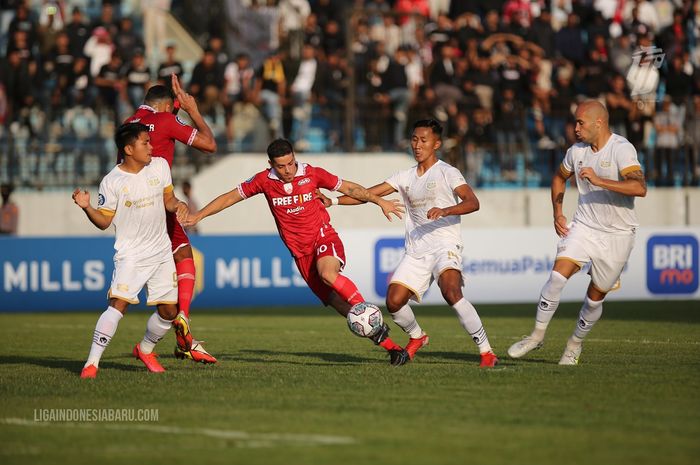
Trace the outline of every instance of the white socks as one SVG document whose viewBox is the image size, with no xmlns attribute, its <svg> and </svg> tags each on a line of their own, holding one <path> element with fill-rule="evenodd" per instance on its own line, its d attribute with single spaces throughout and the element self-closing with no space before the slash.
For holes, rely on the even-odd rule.
<svg viewBox="0 0 700 465">
<path fill-rule="evenodd" d="M 480 353 L 484 353 L 492 351 L 488 338 L 476 309 L 471 303 L 464 298 L 463 298 L 453 305 L 453 307 L 456 312 L 462 326 L 468 333 L 472 339 L 478 346 Z"/>
<path fill-rule="evenodd" d="M 93 340 L 88 358 L 85 367 L 92 365 L 99 366 L 99 362 L 104 351 L 116 332 L 119 322 L 124 315 L 113 307 L 109 306 L 101 315 L 97 321 L 93 336 Z"/>
<path fill-rule="evenodd" d="M 165 335 L 172 326 L 172 320 L 166 320 L 160 317 L 157 311 L 152 314 L 147 323 L 146 331 L 143 339 L 140 343 L 140 351 L 145 354 L 150 354 L 153 350 L 155 346 Z"/>
<path fill-rule="evenodd" d="M 542 288 L 541 295 L 537 310 L 536 317 L 535 328 L 532 333 L 533 338 L 539 340 L 543 339 L 546 330 L 559 304 L 561 293 L 567 282 L 567 278 L 552 269 L 549 279 Z"/>
<path fill-rule="evenodd" d="M 590 300 L 588 296 L 586 296 L 580 311 L 576 328 L 568 343 L 575 345 L 580 345 L 583 340 L 588 334 L 594 325 L 601 317 L 603 309 L 603 300 L 599 301 Z"/>
<path fill-rule="evenodd" d="M 400 327 L 412 338 L 418 338 L 422 336 L 423 332 L 417 321 L 413 312 L 410 306 L 407 304 L 396 312 L 390 314 L 394 322 Z"/>
</svg>

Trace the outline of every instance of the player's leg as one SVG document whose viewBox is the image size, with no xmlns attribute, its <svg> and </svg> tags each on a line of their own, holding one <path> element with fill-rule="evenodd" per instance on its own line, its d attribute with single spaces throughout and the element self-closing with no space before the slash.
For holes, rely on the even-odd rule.
<svg viewBox="0 0 700 465">
<path fill-rule="evenodd" d="M 318 240 L 316 252 L 316 265 L 317 273 L 326 285 L 330 287 L 343 299 L 348 302 L 351 306 L 364 301 L 363 297 L 356 286 L 353 281 L 341 274 L 341 271 L 345 263 L 345 257 L 344 246 L 337 233 L 331 230 Z"/>
<path fill-rule="evenodd" d="M 161 263 L 150 266 L 150 273 L 146 284 L 147 288 L 147 306 L 157 306 L 157 310 L 152 314 L 147 322 L 145 334 L 141 342 L 137 343 L 133 350 L 133 355 L 144 363 L 148 370 L 152 372 L 161 372 L 165 371 L 158 361 L 154 352 L 155 345 L 166 335 L 177 315 L 177 281 L 175 277 L 175 265 L 173 259 L 169 257 Z"/>
<path fill-rule="evenodd" d="M 508 355 L 513 358 L 519 358 L 542 346 L 546 330 L 559 304 L 562 291 L 571 276 L 580 270 L 583 265 L 591 260 L 588 248 L 589 239 L 587 235 L 591 231 L 575 223 L 570 227 L 568 235 L 560 240 L 557 246 L 557 254 L 554 266 L 545 284 L 542 289 L 536 313 L 535 327 L 530 335 L 525 337 L 511 346 L 508 351 Z"/>
<path fill-rule="evenodd" d="M 128 302 L 115 298 L 111 298 L 107 309 L 99 317 L 94 330 L 92 343 L 88 358 L 81 373 L 81 378 L 92 378 L 96 377 L 101 357 L 117 330 L 120 321 L 126 311 L 129 304 Z"/>
<path fill-rule="evenodd" d="M 423 295 L 427 290 L 432 282 L 432 275 L 431 270 L 435 262 L 435 256 L 426 256 L 419 258 L 405 255 L 394 272 L 392 279 L 387 290 L 386 304 L 394 323 L 409 335 L 409 341 L 405 348 L 408 358 L 412 360 L 419 349 L 428 344 L 429 338 L 418 323 L 414 313 L 409 304 L 409 300 L 413 299 L 419 302 Z"/>
<path fill-rule="evenodd" d="M 493 367 L 498 363 L 498 359 L 491 348 L 486 331 L 480 318 L 475 308 L 469 301 L 464 298 L 462 290 L 464 282 L 461 269 L 447 268 L 439 274 L 438 284 L 444 299 L 455 311 L 462 326 L 477 345 L 481 356 L 481 361 L 480 365 L 483 367 Z"/>
<path fill-rule="evenodd" d="M 602 315 L 604 299 L 607 293 L 618 288 L 620 284 L 620 277 L 634 245 L 634 234 L 630 235 L 608 235 L 605 241 L 597 240 L 593 242 L 596 248 L 593 253 L 590 273 L 591 279 L 586 296 L 582 305 L 574 332 L 568 340 L 565 350 L 560 360 L 559 365 L 577 365 L 582 349 L 582 342 Z"/>
</svg>

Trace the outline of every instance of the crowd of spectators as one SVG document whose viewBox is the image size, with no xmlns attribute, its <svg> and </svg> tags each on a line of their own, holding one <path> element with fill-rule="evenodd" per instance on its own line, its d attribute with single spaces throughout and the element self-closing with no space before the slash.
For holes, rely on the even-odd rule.
<svg viewBox="0 0 700 465">
<path fill-rule="evenodd" d="M 175 72 L 198 101 L 221 145 L 235 151 L 257 149 L 254 135 L 262 133 L 262 145 L 273 137 L 291 137 L 299 151 L 405 151 L 408 147 L 408 123 L 415 118 L 436 117 L 446 126 L 442 156 L 464 171 L 469 181 L 477 186 L 546 185 L 567 146 L 574 142 L 572 108 L 581 99 L 598 98 L 609 108 L 611 128 L 635 144 L 652 186 L 697 185 L 700 166 L 700 0 L 354 0 L 228 0 L 230 5 L 264 14 L 270 30 L 266 52 L 242 48 L 221 27 L 201 37 L 203 56 L 189 69 L 178 61 L 176 44 L 168 43 L 154 51 L 145 49 L 143 24 L 119 2 L 103 1 L 91 17 L 81 6 L 85 1 L 5 1 L 0 20 L 8 24 L 0 43 L 6 53 L 0 67 L 0 120 L 3 143 L 0 161 L 1 180 L 30 185 L 36 178 L 47 184 L 99 179 L 113 161 L 110 136 L 115 126 L 140 104 L 147 88 Z M 184 163 L 182 177 L 189 177 L 194 166 Z M 151 66 L 146 57 L 158 57 L 158 66 Z"/>
</svg>

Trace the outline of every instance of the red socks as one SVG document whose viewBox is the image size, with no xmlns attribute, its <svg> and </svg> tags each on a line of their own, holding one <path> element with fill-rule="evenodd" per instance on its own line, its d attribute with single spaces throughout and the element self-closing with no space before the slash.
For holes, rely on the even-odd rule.
<svg viewBox="0 0 700 465">
<path fill-rule="evenodd" d="M 364 299 L 355 285 L 351 280 L 339 274 L 332 286 L 333 290 L 344 300 L 353 305 L 363 302 Z"/>
<path fill-rule="evenodd" d="M 178 300 L 179 310 L 183 312 L 186 317 L 189 318 L 190 306 L 193 295 L 195 284 L 195 266 L 192 258 L 188 258 L 176 263 L 176 267 L 178 287 Z"/>
</svg>

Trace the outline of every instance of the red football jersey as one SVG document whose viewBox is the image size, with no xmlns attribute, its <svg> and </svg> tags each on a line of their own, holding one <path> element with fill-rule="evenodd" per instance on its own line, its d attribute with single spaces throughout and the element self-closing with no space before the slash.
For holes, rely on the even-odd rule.
<svg viewBox="0 0 700 465">
<path fill-rule="evenodd" d="M 334 191 L 340 187 L 343 180 L 321 168 L 311 166 L 304 163 L 299 163 L 297 172 L 293 181 L 285 184 L 272 169 L 265 170 L 238 185 L 237 189 L 244 199 L 260 193 L 265 195 L 271 212 L 275 220 L 281 238 L 295 258 L 313 254 L 316 240 L 324 226 L 328 228 L 330 224 L 330 217 L 322 202 L 314 197 L 316 188 L 322 188 Z"/>
<path fill-rule="evenodd" d="M 186 124 L 170 112 L 159 112 L 147 105 L 141 105 L 133 116 L 132 116 L 124 122 L 129 123 L 139 122 L 149 127 L 150 142 L 153 147 L 152 156 L 165 158 L 169 165 L 172 166 L 174 156 L 175 140 L 179 141 L 187 145 L 191 145 L 193 143 L 197 133 L 197 129 Z M 118 163 L 122 160 L 118 158 Z"/>
</svg>

